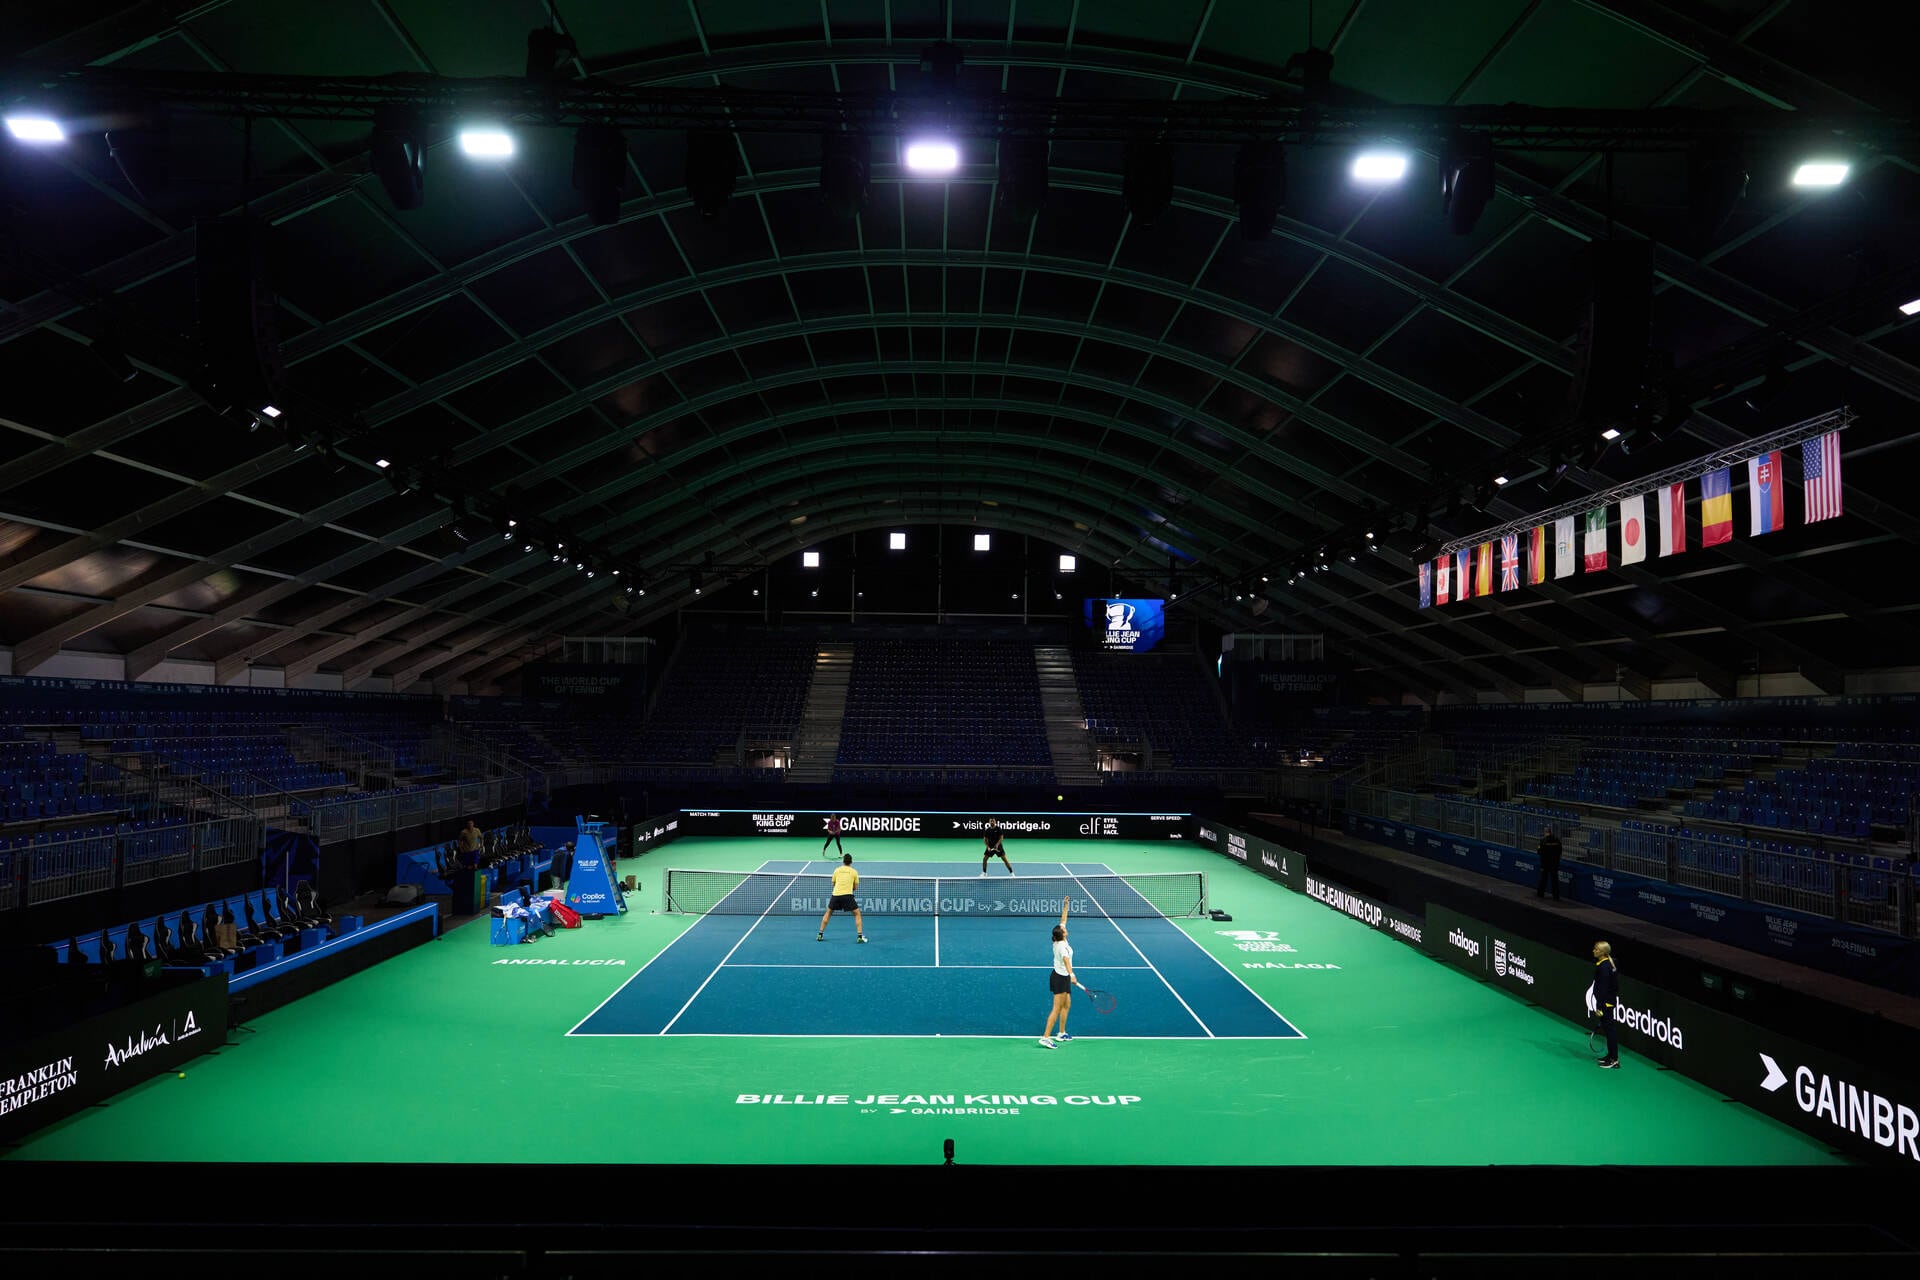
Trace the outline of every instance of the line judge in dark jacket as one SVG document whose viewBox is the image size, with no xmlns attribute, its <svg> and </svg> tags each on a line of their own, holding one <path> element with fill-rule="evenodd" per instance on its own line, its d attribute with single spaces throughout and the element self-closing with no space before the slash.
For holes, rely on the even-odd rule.
<svg viewBox="0 0 1920 1280">
<path fill-rule="evenodd" d="M 1538 847 L 1540 870 L 1536 891 L 1536 898 L 1544 898 L 1549 887 L 1556 902 L 1560 898 L 1558 874 L 1562 855 L 1562 846 L 1552 827 L 1547 827 Z"/>
<path fill-rule="evenodd" d="M 1595 975 L 1588 994 L 1589 1013 L 1600 1018 L 1604 1026 L 1606 1038 L 1606 1053 L 1596 1064 L 1602 1068 L 1615 1069 L 1619 1068 L 1615 1011 L 1619 997 L 1619 988 L 1617 968 L 1612 957 L 1610 943 L 1603 940 L 1595 943 L 1592 952 L 1595 962 Z"/>
</svg>

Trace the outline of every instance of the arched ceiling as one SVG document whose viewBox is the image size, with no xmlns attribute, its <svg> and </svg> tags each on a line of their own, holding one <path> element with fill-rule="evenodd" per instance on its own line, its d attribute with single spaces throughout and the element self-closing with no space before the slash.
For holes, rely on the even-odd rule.
<svg viewBox="0 0 1920 1280">
<path fill-rule="evenodd" d="M 1172 209 L 1150 226 L 1128 216 L 1117 142 L 1055 141 L 1046 206 L 1024 226 L 1005 212 L 990 142 L 943 181 L 905 172 L 892 137 L 877 138 L 867 211 L 843 220 L 820 198 L 817 141 L 796 133 L 739 133 L 737 187 L 718 220 L 693 211 L 679 133 L 631 132 L 629 181 L 615 226 L 594 226 L 572 184 L 570 133 L 526 128 L 510 165 L 479 167 L 434 136 L 422 209 L 397 211 L 369 170 L 365 125 L 346 120 L 237 120 L 175 117 L 170 183 L 133 188 L 95 134 L 58 149 L 4 151 L 5 275 L 0 280 L 0 640 L 17 675 L 46 669 L 61 650 L 121 654 L 135 678 L 171 659 L 211 661 L 224 681 L 256 664 L 404 687 L 487 687 L 564 634 L 637 632 L 688 603 L 676 565 L 766 563 L 838 534 L 905 522 L 980 523 L 1057 542 L 1144 585 L 1163 575 L 1170 547 L 1203 585 L 1180 602 L 1222 628 L 1256 626 L 1225 585 L 1274 569 L 1261 629 L 1320 630 L 1349 662 L 1426 696 L 1687 677 L 1727 693 L 1743 673 L 1793 671 L 1837 692 L 1847 670 L 1909 662 L 1920 597 L 1904 567 L 1920 532 L 1902 476 L 1919 458 L 1920 340 L 1889 298 L 1920 296 L 1913 156 L 1872 150 L 1838 193 L 1797 194 L 1759 163 L 1745 201 L 1709 240 L 1688 233 L 1684 164 L 1676 154 L 1501 151 L 1494 198 L 1469 235 L 1448 233 L 1431 154 L 1397 188 L 1357 189 L 1339 147 L 1289 149 L 1287 203 L 1265 240 L 1241 234 L 1229 146 L 1182 146 Z M 518 76 L 529 28 L 553 24 L 578 42 L 576 71 L 614 85 L 851 93 L 910 89 L 928 42 L 956 41 L 968 91 L 1156 102 L 1299 96 L 1288 62 L 1311 43 L 1332 52 L 1336 102 L 1876 114 L 1911 108 L 1898 20 L 1795 0 L 1461 0 L 1165 0 L 1145 5 L 1066 0 L 705 0 L 639 5 L 617 0 L 211 0 L 50 7 L 0 37 L 20 66 L 350 76 Z M 1844 519 L 1449 610 L 1418 610 L 1411 582 L 1418 541 L 1456 537 L 1844 404 L 1852 406 Z M 1656 241 L 1655 346 L 1673 355 L 1685 423 L 1574 464 L 1556 487 L 1543 487 L 1577 363 L 1589 240 L 1611 234 Z M 243 206 L 274 224 L 273 274 L 291 403 L 341 429 L 323 450 L 297 419 L 252 433 L 209 411 L 176 358 L 194 323 L 194 221 Z M 484 517 L 512 509 L 651 582 L 642 599 L 497 533 Z M 1444 485 L 1498 460 L 1519 479 L 1485 510 L 1449 511 Z M 1333 538 L 1359 554 L 1291 586 L 1277 570 Z M 1352 548 L 1355 529 L 1434 521 Z M 113 349 L 137 366 L 123 382 L 97 356 Z M 480 517 L 455 528 L 454 492 Z"/>
</svg>

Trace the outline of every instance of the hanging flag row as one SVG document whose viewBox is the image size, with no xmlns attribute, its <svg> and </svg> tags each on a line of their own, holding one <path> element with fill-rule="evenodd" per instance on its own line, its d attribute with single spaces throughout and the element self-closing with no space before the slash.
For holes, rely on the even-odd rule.
<svg viewBox="0 0 1920 1280">
<path fill-rule="evenodd" d="M 1458 551 L 1418 565 L 1420 608 L 1513 590 L 1575 575 L 1577 563 L 1588 574 L 1609 569 L 1608 508 L 1602 505 L 1579 516 L 1569 516 Z M 1684 480 L 1618 502 L 1622 566 L 1645 561 L 1650 540 L 1658 557 L 1669 557 L 1687 550 L 1687 494 Z M 1838 431 L 1805 440 L 1799 447 L 1803 479 L 1803 523 L 1809 524 L 1843 515 Z M 1750 536 L 1760 536 L 1785 526 L 1785 490 L 1781 450 L 1772 450 L 1747 461 Z M 1730 467 L 1700 476 L 1700 542 L 1704 548 L 1731 542 L 1734 533 Z M 1650 510 L 1658 532 L 1650 535 Z"/>
</svg>

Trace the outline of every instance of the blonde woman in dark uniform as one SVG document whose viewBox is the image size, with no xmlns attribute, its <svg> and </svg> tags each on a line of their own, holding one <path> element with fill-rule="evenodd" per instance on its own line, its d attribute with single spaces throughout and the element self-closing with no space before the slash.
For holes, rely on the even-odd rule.
<svg viewBox="0 0 1920 1280">
<path fill-rule="evenodd" d="M 1066 1028 L 1071 999 L 1071 987 L 1079 985 L 1073 974 L 1073 953 L 1067 939 L 1066 921 L 1069 905 L 1069 899 L 1064 899 L 1060 923 L 1052 930 L 1052 947 L 1053 961 L 1049 976 L 1049 988 L 1052 995 L 1052 1007 L 1039 1045 L 1051 1049 L 1057 1047 L 1057 1043 L 1074 1039 Z M 1056 1039 L 1053 1034 L 1056 1018 L 1061 1032 Z"/>
</svg>

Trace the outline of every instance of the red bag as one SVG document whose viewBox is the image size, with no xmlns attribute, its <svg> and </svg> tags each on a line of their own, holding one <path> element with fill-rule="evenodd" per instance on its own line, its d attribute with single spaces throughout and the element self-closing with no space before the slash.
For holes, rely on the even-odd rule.
<svg viewBox="0 0 1920 1280">
<path fill-rule="evenodd" d="M 571 929 L 581 927 L 582 917 L 578 912 L 558 899 L 550 899 L 550 910 L 554 923 L 563 928 Z"/>
</svg>

